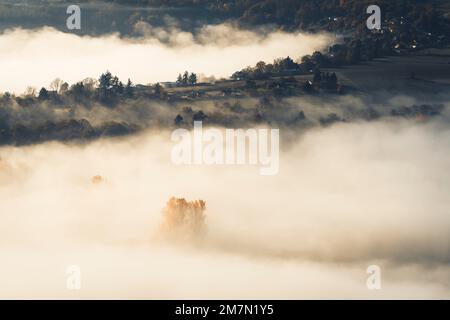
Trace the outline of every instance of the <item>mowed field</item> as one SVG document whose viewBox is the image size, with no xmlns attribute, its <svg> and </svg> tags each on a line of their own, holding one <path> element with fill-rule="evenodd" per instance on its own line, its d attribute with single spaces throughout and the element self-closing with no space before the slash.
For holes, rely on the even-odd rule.
<svg viewBox="0 0 450 320">
<path fill-rule="evenodd" d="M 416 55 L 418 56 L 400 57 L 390 57 L 376 60 L 347 67 L 325 70 L 332 72 L 336 72 L 340 83 L 346 86 L 355 88 L 355 89 L 368 92 L 380 90 L 404 93 L 410 93 L 416 95 L 433 93 L 438 94 L 445 91 L 450 92 L 450 56 L 434 56 Z"/>
</svg>

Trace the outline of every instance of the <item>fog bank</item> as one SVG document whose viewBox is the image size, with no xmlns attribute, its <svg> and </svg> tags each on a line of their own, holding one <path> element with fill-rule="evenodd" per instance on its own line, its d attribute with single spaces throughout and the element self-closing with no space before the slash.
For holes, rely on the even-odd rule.
<svg viewBox="0 0 450 320">
<path fill-rule="evenodd" d="M 124 139 L 102 140 L 83 146 L 50 143 L 29 147 L 0 149 L 0 245 L 1 249 L 0 297 L 81 298 L 433 298 L 449 298 L 450 261 L 449 170 L 450 131 L 437 123 L 404 123 L 400 121 L 357 124 L 339 124 L 326 128 L 311 129 L 281 153 L 279 174 L 272 177 L 259 176 L 257 166 L 174 166 L 170 160 L 170 132 L 150 132 Z M 194 244 L 170 244 L 158 237 L 163 218 L 161 211 L 172 196 L 206 200 L 206 234 Z M 83 288 L 79 291 L 67 291 L 65 268 L 73 263 L 81 266 Z M 380 265 L 382 272 L 382 290 L 371 291 L 366 288 L 366 268 L 372 264 Z"/>
<path fill-rule="evenodd" d="M 135 27 L 142 36 L 137 39 L 121 38 L 115 34 L 100 37 L 80 36 L 59 31 L 49 27 L 33 30 L 14 29 L 6 31 L 0 35 L 0 46 L 4 49 L 0 53 L 0 66 L 4 74 L 9 75 L 0 79 L 0 90 L 21 93 L 29 86 L 40 87 L 47 87 L 54 78 L 61 78 L 71 84 L 89 77 L 96 78 L 108 69 L 124 81 L 130 78 L 136 83 L 143 84 L 176 80 L 178 74 L 186 70 L 207 76 L 228 77 L 233 73 L 261 60 L 270 61 L 276 58 L 290 56 L 296 59 L 302 56 L 324 48 L 333 41 L 330 36 L 323 34 L 318 35 L 269 31 L 262 33 L 239 29 L 231 24 L 211 25 L 204 26 L 195 33 L 183 31 L 174 26 L 156 28 L 144 22 L 138 22 Z"/>
</svg>

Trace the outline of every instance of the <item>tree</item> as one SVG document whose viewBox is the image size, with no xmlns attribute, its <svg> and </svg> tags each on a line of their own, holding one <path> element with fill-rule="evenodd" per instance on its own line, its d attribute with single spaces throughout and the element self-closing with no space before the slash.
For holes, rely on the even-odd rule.
<svg viewBox="0 0 450 320">
<path fill-rule="evenodd" d="M 293 70 L 298 69 L 298 64 L 296 63 L 288 56 L 288 57 L 282 60 L 283 67 L 283 71 L 289 70 Z"/>
<path fill-rule="evenodd" d="M 25 92 L 24 95 L 25 97 L 29 97 L 32 98 L 36 97 L 36 90 L 37 92 L 36 88 L 30 86 L 28 87 L 27 87 Z"/>
<path fill-rule="evenodd" d="M 182 78 L 182 82 L 184 85 L 188 84 L 189 79 L 189 75 L 188 71 L 185 71 Z"/>
<path fill-rule="evenodd" d="M 122 95 L 124 91 L 124 86 L 122 82 L 121 82 L 117 76 L 114 76 L 112 80 L 112 90 L 113 94 L 117 94 Z"/>
<path fill-rule="evenodd" d="M 311 56 L 310 55 L 306 55 L 301 58 L 301 64 L 304 71 L 308 71 L 314 69 L 314 63 Z"/>
<path fill-rule="evenodd" d="M 60 90 L 60 94 L 64 94 L 65 93 L 69 90 L 69 84 L 66 82 L 65 82 L 61 85 Z"/>
<path fill-rule="evenodd" d="M 231 77 L 232 79 L 237 81 L 241 80 L 246 79 L 248 78 L 248 74 L 247 74 L 242 71 L 238 71 L 234 73 L 233 74 Z"/>
<path fill-rule="evenodd" d="M 321 52 L 317 51 L 315 51 L 312 56 L 311 58 L 314 64 L 319 67 L 326 67 L 326 58 Z"/>
<path fill-rule="evenodd" d="M 78 99 L 82 97 L 85 93 L 85 88 L 83 82 L 78 82 L 75 84 L 71 86 L 70 91 L 76 99 Z"/>
<path fill-rule="evenodd" d="M 195 73 L 191 73 L 188 80 L 191 85 L 195 85 L 197 82 L 197 75 Z"/>
<path fill-rule="evenodd" d="M 266 70 L 266 63 L 263 61 L 261 61 L 256 64 L 256 71 L 259 72 L 264 73 Z"/>
<path fill-rule="evenodd" d="M 314 73 L 313 83 L 315 84 L 319 84 L 322 80 L 322 78 L 321 74 L 320 69 L 316 69 Z"/>
<path fill-rule="evenodd" d="M 107 71 L 101 75 L 98 82 L 99 83 L 98 87 L 99 99 L 105 103 L 109 103 L 113 102 L 120 95 L 124 95 L 125 87 L 122 83 L 117 76 L 113 76 L 109 71 Z M 130 83 L 131 86 L 131 80 Z"/>
<path fill-rule="evenodd" d="M 107 72 L 101 75 L 99 79 L 99 89 L 101 93 L 105 93 L 106 94 L 112 87 L 112 75 L 108 70 Z"/>
<path fill-rule="evenodd" d="M 130 98 L 134 96 L 134 88 L 133 84 L 130 79 L 128 79 L 127 84 L 125 88 L 125 95 Z"/>
<path fill-rule="evenodd" d="M 98 80 L 91 78 L 87 78 L 82 81 L 84 86 L 85 90 L 89 92 L 93 92 L 97 86 L 98 84 Z"/>
<path fill-rule="evenodd" d="M 193 201 L 187 201 L 182 198 L 171 198 L 163 210 L 163 217 L 164 221 L 161 228 L 163 235 L 169 239 L 183 239 L 183 241 L 196 239 L 206 232 L 205 216 L 206 204 L 203 200 Z"/>
<path fill-rule="evenodd" d="M 49 96 L 48 91 L 43 87 L 42 87 L 39 92 L 38 99 L 42 101 L 44 100 L 48 100 Z"/>
<path fill-rule="evenodd" d="M 163 91 L 163 89 L 161 85 L 159 84 L 161 83 L 158 83 L 154 85 L 154 92 L 155 96 L 161 97 L 160 96 L 162 95 Z"/>
<path fill-rule="evenodd" d="M 184 120 L 182 116 L 178 114 L 174 120 L 174 122 L 176 126 L 180 126 L 183 122 Z"/>
<path fill-rule="evenodd" d="M 263 79 L 267 77 L 268 76 L 267 71 L 267 66 L 265 62 L 261 61 L 257 63 L 253 71 L 253 78 L 256 79 Z"/>
<path fill-rule="evenodd" d="M 193 120 L 193 122 L 198 121 L 204 121 L 207 117 L 207 116 L 204 112 L 200 110 L 201 111 L 198 111 L 194 113 L 192 118 Z"/>
<path fill-rule="evenodd" d="M 56 78 L 51 82 L 49 87 L 50 87 L 51 90 L 57 92 L 55 93 L 59 94 L 64 83 L 64 81 L 59 78 Z"/>
<path fill-rule="evenodd" d="M 183 78 L 181 74 L 179 74 L 177 78 L 177 82 L 176 80 L 177 85 L 182 85 L 183 83 Z"/>
<path fill-rule="evenodd" d="M 1 98 L 2 102 L 6 102 L 7 103 L 11 102 L 12 98 L 13 100 L 13 95 L 9 92 L 5 92 Z"/>
</svg>

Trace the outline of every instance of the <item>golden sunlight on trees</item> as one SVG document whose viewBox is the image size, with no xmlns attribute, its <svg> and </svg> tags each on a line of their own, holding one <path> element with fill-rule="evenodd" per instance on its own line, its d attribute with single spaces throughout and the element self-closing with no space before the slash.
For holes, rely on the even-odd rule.
<svg viewBox="0 0 450 320">
<path fill-rule="evenodd" d="M 177 198 L 173 197 L 167 202 L 166 206 L 163 210 L 163 219 L 162 230 L 163 234 L 171 239 L 178 240 L 188 240 L 186 241 L 197 239 L 205 233 L 206 229 L 205 218 L 206 202 L 202 200 L 188 201 L 183 198 Z"/>
<path fill-rule="evenodd" d="M 96 175 L 92 177 L 91 180 L 92 184 L 99 184 L 105 181 L 105 180 L 102 176 L 98 175 Z"/>
</svg>

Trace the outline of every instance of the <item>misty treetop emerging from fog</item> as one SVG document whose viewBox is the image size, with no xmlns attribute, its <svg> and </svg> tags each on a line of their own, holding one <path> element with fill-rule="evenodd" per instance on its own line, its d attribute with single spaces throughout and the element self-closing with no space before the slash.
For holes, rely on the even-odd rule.
<svg viewBox="0 0 450 320">
<path fill-rule="evenodd" d="M 164 220 L 161 226 L 162 235 L 170 240 L 183 241 L 194 241 L 197 239 L 202 237 L 206 231 L 205 214 L 206 206 L 206 202 L 202 200 L 188 201 L 183 198 L 178 198 L 172 197 L 167 203 L 165 208 L 163 210 L 163 218 Z"/>
</svg>

